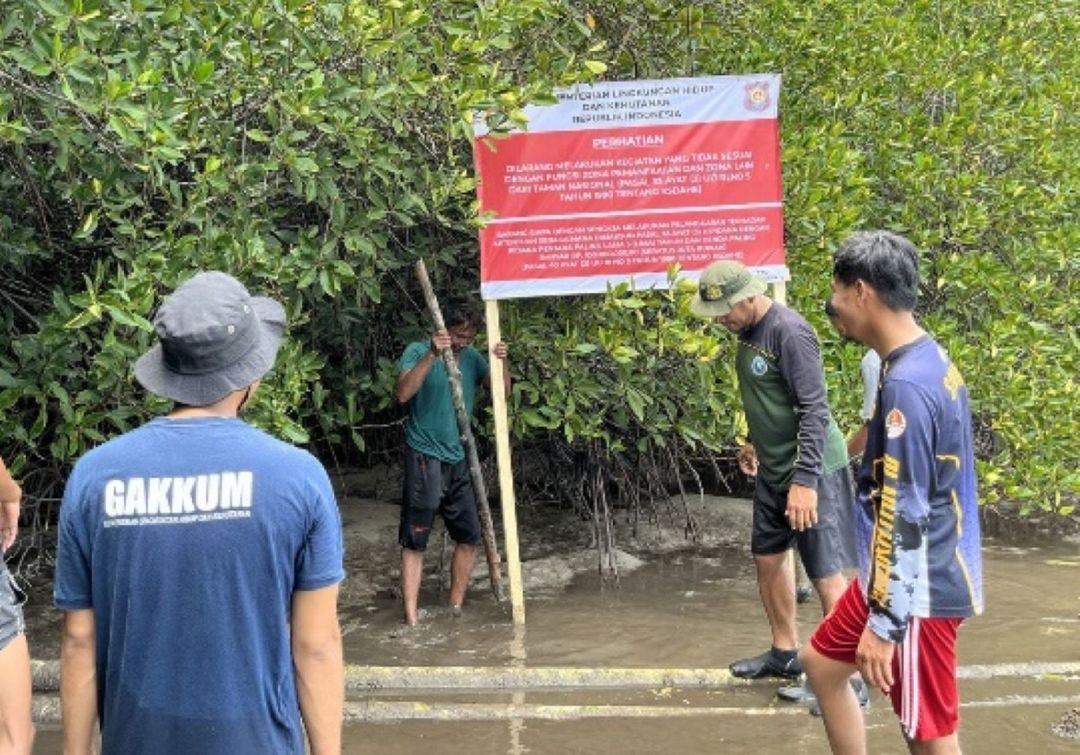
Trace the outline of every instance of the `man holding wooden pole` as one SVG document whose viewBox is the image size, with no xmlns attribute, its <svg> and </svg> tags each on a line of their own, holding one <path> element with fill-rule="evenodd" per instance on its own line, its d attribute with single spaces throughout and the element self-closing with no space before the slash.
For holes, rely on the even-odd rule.
<svg viewBox="0 0 1080 755">
<path fill-rule="evenodd" d="M 453 351 L 461 376 L 461 386 L 466 412 L 470 417 L 474 409 L 476 386 L 481 383 L 490 388 L 490 369 L 487 361 L 471 344 L 479 325 L 479 316 L 467 306 L 452 306 L 447 309 L 444 329 L 436 330 L 429 340 L 410 343 L 400 360 L 396 389 L 398 401 L 408 407 L 403 482 L 403 495 L 399 535 L 404 623 L 415 626 L 419 619 L 418 604 L 424 554 L 435 514 L 440 514 L 455 545 L 451 563 L 450 605 L 455 615 L 460 612 L 476 557 L 476 548 L 482 538 L 475 494 L 454 411 L 446 366 L 439 357 L 447 348 Z M 490 352 L 501 361 L 505 385 L 510 386 L 506 344 L 497 342 Z"/>
</svg>

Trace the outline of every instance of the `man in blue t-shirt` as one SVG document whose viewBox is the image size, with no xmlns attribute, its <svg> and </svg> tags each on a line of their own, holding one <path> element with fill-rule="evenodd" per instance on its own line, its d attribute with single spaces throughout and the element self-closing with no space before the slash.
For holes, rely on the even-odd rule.
<svg viewBox="0 0 1080 755">
<path fill-rule="evenodd" d="M 959 702 L 956 681 L 956 636 L 961 621 L 983 610 L 979 517 L 968 392 L 961 374 L 944 350 L 920 327 L 914 316 L 919 290 L 918 253 L 910 241 L 887 231 L 856 233 L 835 251 L 831 305 L 840 332 L 878 352 L 882 362 L 875 408 L 868 426 L 866 449 L 857 481 L 860 574 L 817 630 L 800 656 L 824 715 L 832 751 L 856 754 L 867 750 L 860 712 L 845 681 L 856 666 L 867 682 L 889 695 L 909 748 L 913 753 L 960 753 L 957 732 Z"/>
<path fill-rule="evenodd" d="M 477 383 L 490 387 L 489 363 L 471 344 L 479 326 L 479 317 L 467 306 L 452 306 L 447 309 L 444 323 L 447 329 L 434 332 L 430 339 L 409 344 L 399 361 L 396 394 L 399 402 L 407 406 L 406 443 L 403 464 L 403 491 L 399 535 L 404 622 L 411 626 L 419 622 L 418 604 L 424 554 L 435 515 L 439 513 L 455 546 L 451 562 L 450 606 L 455 615 L 459 615 L 474 564 L 477 544 L 481 542 L 481 531 L 469 468 L 461 442 L 446 368 L 439 354 L 451 348 L 459 368 L 466 414 L 472 417 Z M 505 387 L 509 390 L 509 369 L 506 344 L 500 341 L 490 350 L 502 363 Z"/>
<path fill-rule="evenodd" d="M 135 377 L 148 391 L 175 401 L 174 410 L 87 453 L 77 463 L 67 483 L 60 515 L 55 602 L 65 612 L 61 654 L 61 688 L 66 752 L 91 753 L 95 716 L 100 722 L 103 755 L 224 755 L 305 754 L 304 731 L 313 755 L 340 753 L 344 694 L 342 644 L 336 609 L 339 583 L 344 577 L 341 520 L 325 469 L 313 456 L 257 430 L 238 418 L 276 357 L 286 323 L 283 307 L 271 299 L 251 296 L 239 281 L 220 272 L 203 272 L 182 283 L 158 310 L 153 321 L 160 342 L 136 362 Z"/>
</svg>

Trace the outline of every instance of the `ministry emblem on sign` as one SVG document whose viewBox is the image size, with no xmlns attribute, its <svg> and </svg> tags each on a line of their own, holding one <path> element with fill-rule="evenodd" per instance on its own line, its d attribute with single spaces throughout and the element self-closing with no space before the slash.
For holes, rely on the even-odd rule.
<svg viewBox="0 0 1080 755">
<path fill-rule="evenodd" d="M 748 110 L 756 112 L 760 112 L 766 110 L 771 104 L 771 97 L 769 91 L 769 82 L 765 81 L 756 81 L 754 82 L 747 82 L 744 86 L 745 95 L 744 100 L 744 107 Z"/>
</svg>

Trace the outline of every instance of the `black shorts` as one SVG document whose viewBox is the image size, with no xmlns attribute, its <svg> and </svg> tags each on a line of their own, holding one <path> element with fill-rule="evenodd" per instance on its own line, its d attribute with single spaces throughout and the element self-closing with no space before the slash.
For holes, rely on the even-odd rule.
<svg viewBox="0 0 1080 755">
<path fill-rule="evenodd" d="M 466 459 L 453 464 L 421 453 L 406 445 L 404 458 L 403 493 L 399 531 L 399 543 L 402 547 L 416 551 L 425 551 L 436 512 L 442 516 L 448 533 L 455 543 L 476 545 L 481 541 L 481 532 L 472 482 Z"/>
<path fill-rule="evenodd" d="M 786 517 L 788 491 L 775 491 L 758 475 L 755 485 L 751 550 L 754 554 L 766 555 L 784 552 L 793 546 L 797 546 L 808 577 L 812 579 L 825 578 L 856 566 L 854 534 L 854 495 L 849 469 L 845 466 L 818 479 L 818 523 L 808 530 L 799 532 L 791 528 Z"/>
</svg>

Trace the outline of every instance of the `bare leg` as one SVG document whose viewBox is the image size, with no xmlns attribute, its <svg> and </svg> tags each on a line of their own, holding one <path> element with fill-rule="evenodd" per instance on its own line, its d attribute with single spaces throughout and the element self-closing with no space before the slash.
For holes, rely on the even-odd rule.
<svg viewBox="0 0 1080 755">
<path fill-rule="evenodd" d="M 812 580 L 812 583 L 818 594 L 821 603 L 823 616 L 827 616 L 845 591 L 847 584 L 845 577 L 839 573 L 828 577 Z"/>
<path fill-rule="evenodd" d="M 797 548 L 792 548 L 789 552 L 795 573 L 796 593 L 796 598 L 797 604 L 801 604 L 807 601 L 812 593 L 811 584 L 801 559 L 799 556 Z"/>
<path fill-rule="evenodd" d="M 423 564 L 423 552 L 402 548 L 401 553 L 401 580 L 404 617 L 404 622 L 410 626 L 416 625 L 418 620 L 418 600 Z"/>
<path fill-rule="evenodd" d="M 451 578 L 450 605 L 460 607 L 463 603 L 474 565 L 476 556 L 476 546 L 471 544 L 456 543 L 453 553 L 451 565 Z"/>
<path fill-rule="evenodd" d="M 759 592 L 769 622 L 772 635 L 772 646 L 782 650 L 793 650 L 798 646 L 795 624 L 795 590 L 793 570 L 788 562 L 787 551 L 780 553 L 754 556 Z"/>
<path fill-rule="evenodd" d="M 930 740 L 917 741 L 911 740 L 907 740 L 909 751 L 914 755 L 960 755 L 961 751 L 959 746 L 958 735 L 956 732 L 948 736 Z"/>
<path fill-rule="evenodd" d="M 34 734 L 34 728 L 31 717 L 31 682 L 29 653 L 25 635 L 19 634 L 0 653 L 0 752 L 4 755 L 30 755 Z"/>
<path fill-rule="evenodd" d="M 823 616 L 828 616 L 832 609 L 845 592 L 847 585 L 847 579 L 841 574 L 836 574 L 831 576 L 812 581 L 817 592 L 821 603 Z M 862 680 L 857 672 L 852 675 L 852 684 Z"/>
<path fill-rule="evenodd" d="M 825 657 L 819 653 L 809 644 L 799 653 L 803 669 L 820 705 L 831 749 L 834 755 L 866 755 L 866 744 L 865 725 L 856 696 L 849 683 L 854 666 Z"/>
</svg>

